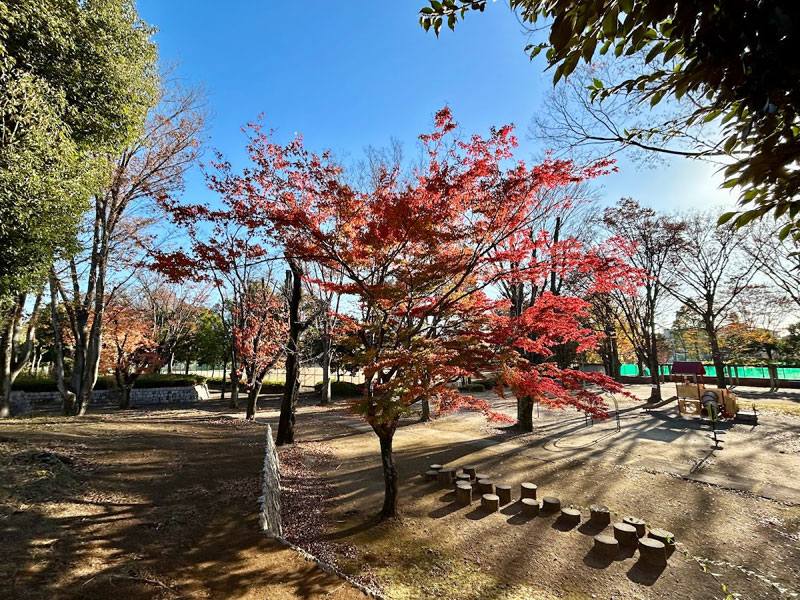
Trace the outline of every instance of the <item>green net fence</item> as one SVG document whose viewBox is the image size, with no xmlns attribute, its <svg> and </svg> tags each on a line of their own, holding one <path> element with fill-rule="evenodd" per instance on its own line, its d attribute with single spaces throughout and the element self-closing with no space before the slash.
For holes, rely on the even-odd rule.
<svg viewBox="0 0 800 600">
<path fill-rule="evenodd" d="M 730 366 L 726 368 L 725 376 L 734 377 L 764 379 L 769 380 L 768 368 L 765 366 Z M 800 380 L 800 368 L 796 367 L 787 367 L 777 366 L 777 375 L 779 379 L 792 380 Z M 621 375 L 626 376 L 639 376 L 640 374 L 638 366 L 634 364 L 625 364 L 621 366 Z M 705 365 L 706 375 L 713 378 L 716 374 L 715 367 L 710 365 Z M 666 375 L 670 374 L 670 365 L 660 365 L 660 373 Z M 651 371 L 647 368 L 644 368 L 643 376 L 649 376 Z"/>
</svg>

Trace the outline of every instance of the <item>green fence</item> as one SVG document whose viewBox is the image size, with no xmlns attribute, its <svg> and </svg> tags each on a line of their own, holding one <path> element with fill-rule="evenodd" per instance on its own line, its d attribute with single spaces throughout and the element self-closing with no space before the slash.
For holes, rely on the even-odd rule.
<svg viewBox="0 0 800 600">
<path fill-rule="evenodd" d="M 768 380 L 769 378 L 768 368 L 765 366 L 731 366 L 726 368 L 726 377 L 733 377 L 763 379 Z M 779 379 L 790 380 L 800 380 L 800 368 L 796 367 L 787 367 L 777 366 L 777 375 Z M 639 376 L 640 374 L 637 364 L 625 364 L 621 366 L 621 375 L 626 376 Z M 716 373 L 715 367 L 710 365 L 705 365 L 706 376 L 710 377 L 714 377 Z M 670 374 L 670 365 L 660 365 L 660 373 L 664 375 Z M 649 376 L 651 371 L 647 368 L 644 368 L 644 376 Z"/>
</svg>

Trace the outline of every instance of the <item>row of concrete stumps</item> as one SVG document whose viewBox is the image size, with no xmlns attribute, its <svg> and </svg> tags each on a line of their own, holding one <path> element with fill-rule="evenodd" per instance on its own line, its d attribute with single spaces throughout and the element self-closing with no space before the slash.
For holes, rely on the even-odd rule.
<svg viewBox="0 0 800 600">
<path fill-rule="evenodd" d="M 663 568 L 675 548 L 675 539 L 673 533 L 660 529 L 648 529 L 644 521 L 632 516 L 625 517 L 622 522 L 614 523 L 611 533 L 602 533 L 611 523 L 611 510 L 602 505 L 591 505 L 589 523 L 600 533 L 594 536 L 593 551 L 603 558 L 614 560 L 622 552 L 639 550 L 641 560 L 651 566 Z M 475 495 L 480 498 L 481 509 L 488 513 L 498 512 L 501 506 L 511 504 L 514 499 L 511 485 L 495 483 L 488 474 L 478 472 L 476 466 L 465 466 L 459 471 L 455 468 L 433 463 L 425 473 L 426 478 L 437 481 L 442 488 L 455 489 L 455 502 L 461 506 L 471 506 Z M 537 485 L 531 482 L 522 482 L 520 486 L 521 515 L 530 517 L 559 514 L 558 518 L 565 527 L 571 528 L 579 525 L 582 518 L 581 510 L 574 507 L 563 507 L 559 497 L 543 496 L 540 502 L 537 496 L 538 490 Z"/>
</svg>

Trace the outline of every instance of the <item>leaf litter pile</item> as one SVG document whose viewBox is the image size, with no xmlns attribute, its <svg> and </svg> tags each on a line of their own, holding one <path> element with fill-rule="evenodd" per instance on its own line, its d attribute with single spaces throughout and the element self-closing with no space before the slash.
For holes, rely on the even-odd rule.
<svg viewBox="0 0 800 600">
<path fill-rule="evenodd" d="M 324 516 L 325 508 L 333 493 L 333 487 L 318 474 L 329 469 L 333 461 L 333 454 L 324 444 L 317 442 L 305 442 L 278 449 L 280 464 L 283 532 L 286 539 L 338 570 L 342 570 L 338 558 L 354 558 L 358 551 L 351 545 L 338 543 L 325 539 L 326 522 Z M 352 578 L 361 584 L 381 591 L 380 584 L 367 572 Z"/>
</svg>

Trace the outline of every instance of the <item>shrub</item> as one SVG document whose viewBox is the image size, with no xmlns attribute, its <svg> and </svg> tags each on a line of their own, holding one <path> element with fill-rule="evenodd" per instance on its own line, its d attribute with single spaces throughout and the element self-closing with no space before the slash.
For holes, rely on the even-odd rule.
<svg viewBox="0 0 800 600">
<path fill-rule="evenodd" d="M 284 381 L 265 380 L 262 385 L 261 393 L 269 394 L 282 393 L 284 386 Z M 224 380 L 221 377 L 207 378 L 207 385 L 216 389 L 221 389 Z M 226 376 L 225 380 L 228 390 L 230 387 L 230 379 Z M 243 385 L 239 388 L 242 389 Z"/>
<path fill-rule="evenodd" d="M 469 383 L 458 387 L 459 391 L 474 392 L 482 392 L 486 390 L 483 385 L 479 383 Z"/>
<path fill-rule="evenodd" d="M 493 377 L 489 377 L 491 378 L 477 379 L 473 380 L 472 383 L 482 385 L 484 388 L 484 390 L 489 390 L 497 386 L 497 379 Z"/>
<path fill-rule="evenodd" d="M 364 385 L 345 381 L 331 381 L 331 392 L 332 396 L 361 396 L 364 392 Z M 317 382 L 314 387 L 317 392 L 321 392 L 322 386 L 322 382 Z"/>
<path fill-rule="evenodd" d="M 143 374 L 136 380 L 134 388 L 142 389 L 166 387 L 184 387 L 202 385 L 206 382 L 206 378 L 198 375 L 164 374 Z M 48 376 L 40 376 L 22 375 L 17 378 L 12 387 L 13 391 L 40 392 L 53 392 L 58 390 L 55 378 Z M 94 390 L 105 390 L 116 389 L 117 385 L 113 376 L 99 376 L 95 385 Z"/>
<path fill-rule="evenodd" d="M 273 381 L 265 380 L 262 385 L 261 393 L 269 394 L 282 393 L 284 389 L 285 383 L 284 381 Z"/>
<path fill-rule="evenodd" d="M 206 384 L 207 378 L 200 375 L 191 374 L 187 375 L 183 374 L 142 374 L 136 381 L 134 388 L 140 388 L 144 389 L 149 388 L 172 387 L 186 387 Z"/>
<path fill-rule="evenodd" d="M 12 391 L 22 390 L 28 392 L 48 392 L 57 391 L 56 379 L 45 376 L 19 375 L 12 385 Z"/>
</svg>

